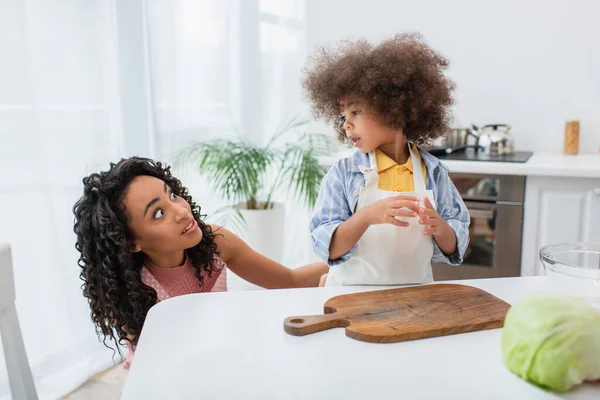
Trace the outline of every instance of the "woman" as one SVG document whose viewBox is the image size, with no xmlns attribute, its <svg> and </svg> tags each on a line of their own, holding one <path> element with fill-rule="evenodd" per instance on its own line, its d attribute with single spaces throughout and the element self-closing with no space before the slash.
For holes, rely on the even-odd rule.
<svg viewBox="0 0 600 400">
<path fill-rule="evenodd" d="M 75 221 L 74 230 L 77 236 L 76 248 L 79 252 L 83 293 L 90 303 L 92 319 L 105 344 L 107 339 L 130 347 L 130 360 L 149 309 L 159 301 L 185 294 L 226 290 L 226 268 L 252 283 L 265 288 L 285 288 L 318 286 L 320 277 L 329 270 L 325 263 L 315 263 L 292 270 L 254 251 L 242 240 L 225 228 L 206 224 L 200 218 L 200 211 L 180 181 L 171 175 L 170 167 L 146 158 L 132 157 L 110 165 L 110 170 L 92 174 L 83 179 L 84 193 L 74 206 Z"/>
</svg>

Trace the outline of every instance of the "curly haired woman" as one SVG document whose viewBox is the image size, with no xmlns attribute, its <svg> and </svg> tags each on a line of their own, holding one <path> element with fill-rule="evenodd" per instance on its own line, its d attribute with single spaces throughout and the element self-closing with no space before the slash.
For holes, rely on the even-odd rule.
<svg viewBox="0 0 600 400">
<path fill-rule="evenodd" d="M 105 344 L 107 339 L 129 347 L 128 361 L 124 367 L 128 369 L 148 311 L 155 303 L 177 296 L 192 293 L 226 291 L 226 267 L 250 282 L 265 288 L 317 287 L 320 277 L 329 270 L 325 263 L 315 263 L 292 270 L 254 251 L 238 237 L 224 228 L 205 224 L 201 219 L 200 211 L 180 181 L 171 175 L 170 168 L 149 159 L 134 157 L 110 165 L 110 170 L 92 174 L 83 179 L 84 189 L 83 195 L 74 206 L 75 221 L 74 230 L 77 236 L 76 248 L 79 252 L 83 293 L 91 306 L 91 317 Z"/>
<path fill-rule="evenodd" d="M 468 242 L 469 214 L 446 169 L 437 158 L 418 147 L 443 134 L 447 128 L 454 84 L 443 74 L 449 62 L 425 43 L 419 34 L 401 34 L 374 46 L 365 40 L 345 41 L 332 48 L 321 48 L 311 59 L 304 76 L 303 85 L 315 116 L 333 124 L 340 141 L 354 146 L 357 150 L 349 157 L 339 160 L 324 177 L 310 225 L 314 252 L 333 268 L 321 279 L 321 285 L 392 284 L 421 284 L 433 281 L 431 262 L 443 262 L 453 265 L 461 264 Z"/>
</svg>

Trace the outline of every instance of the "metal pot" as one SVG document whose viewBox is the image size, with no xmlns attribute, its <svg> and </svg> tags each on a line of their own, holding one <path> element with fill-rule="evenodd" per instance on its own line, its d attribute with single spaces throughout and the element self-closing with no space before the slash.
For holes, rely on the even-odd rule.
<svg viewBox="0 0 600 400">
<path fill-rule="evenodd" d="M 457 128 L 449 129 L 444 135 L 437 138 L 433 141 L 431 147 L 435 149 L 453 149 L 459 147 L 473 145 L 477 144 L 478 135 L 477 134 L 477 128 L 474 124 L 472 128 Z"/>
<path fill-rule="evenodd" d="M 514 152 L 514 140 L 513 136 L 510 132 L 510 125 L 504 124 L 489 124 L 481 126 L 479 130 L 478 141 L 477 143 L 481 152 L 488 155 L 497 155 L 510 154 Z"/>
</svg>

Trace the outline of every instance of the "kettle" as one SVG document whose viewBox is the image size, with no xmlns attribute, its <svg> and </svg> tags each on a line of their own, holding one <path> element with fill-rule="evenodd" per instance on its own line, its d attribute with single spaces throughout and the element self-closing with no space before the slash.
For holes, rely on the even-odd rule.
<svg viewBox="0 0 600 400">
<path fill-rule="evenodd" d="M 507 124 L 488 124 L 480 127 L 478 134 L 478 141 L 479 151 L 487 155 L 497 155 L 510 154 L 514 152 L 514 140 L 513 136 L 510 132 L 511 126 Z"/>
</svg>

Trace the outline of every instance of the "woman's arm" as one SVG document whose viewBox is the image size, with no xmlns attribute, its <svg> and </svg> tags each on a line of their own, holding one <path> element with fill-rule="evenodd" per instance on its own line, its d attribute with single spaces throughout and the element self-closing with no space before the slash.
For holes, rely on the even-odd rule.
<svg viewBox="0 0 600 400">
<path fill-rule="evenodd" d="M 269 258 L 262 255 L 255 251 L 236 235 L 225 228 L 211 225 L 215 236 L 215 240 L 220 256 L 232 272 L 251 283 L 269 289 L 303 287 L 318 287 L 321 276 L 329 271 L 328 265 L 322 262 L 310 264 L 294 269 L 290 269 Z"/>
</svg>

